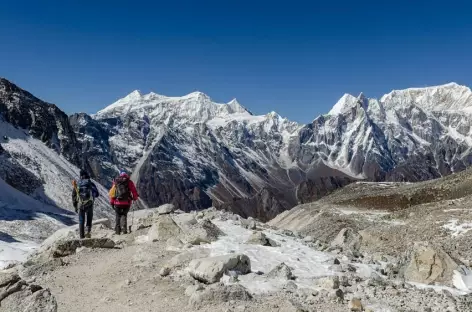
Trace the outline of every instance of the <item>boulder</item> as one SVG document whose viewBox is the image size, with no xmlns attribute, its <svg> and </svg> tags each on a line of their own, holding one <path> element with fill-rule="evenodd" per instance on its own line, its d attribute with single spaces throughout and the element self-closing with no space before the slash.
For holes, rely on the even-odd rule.
<svg viewBox="0 0 472 312">
<path fill-rule="evenodd" d="M 364 308 L 362 304 L 360 299 L 356 298 L 352 298 L 349 303 L 349 307 L 350 311 L 354 311 L 359 312 L 364 311 Z"/>
<path fill-rule="evenodd" d="M 6 286 L 10 284 L 13 284 L 20 280 L 20 277 L 16 271 L 17 270 L 6 270 L 0 272 L 0 287 L 2 287 Z"/>
<path fill-rule="evenodd" d="M 171 269 L 186 267 L 192 260 L 209 257 L 208 256 L 210 255 L 210 250 L 205 248 L 199 248 L 191 250 L 176 255 L 166 262 L 165 266 Z"/>
<path fill-rule="evenodd" d="M 184 247 L 185 246 L 183 242 L 179 238 L 175 237 L 170 237 L 166 242 L 166 250 L 173 251 L 181 251 Z"/>
<path fill-rule="evenodd" d="M 291 270 L 285 263 L 282 263 L 278 265 L 267 274 L 267 277 L 270 278 L 278 278 L 283 279 L 290 280 L 294 279 L 294 277 Z"/>
<path fill-rule="evenodd" d="M 194 214 L 188 213 L 184 213 L 182 214 L 174 215 L 173 218 L 174 222 L 181 228 L 183 229 L 188 228 L 198 223 L 197 219 L 196 219 Z"/>
<path fill-rule="evenodd" d="M 350 228 L 343 228 L 331 243 L 331 247 L 338 247 L 345 251 L 351 251 L 355 255 L 359 253 L 360 248 L 362 241 L 362 237 L 359 233 L 354 230 Z"/>
<path fill-rule="evenodd" d="M 159 241 L 157 240 L 165 241 L 173 237 L 177 237 L 181 234 L 181 230 L 179 227 L 169 215 L 162 215 L 157 222 L 152 225 L 148 232 L 148 237 L 149 241 Z"/>
<path fill-rule="evenodd" d="M 206 219 L 191 225 L 187 224 L 186 226 L 182 226 L 183 236 L 182 234 L 182 239 L 184 243 L 188 243 L 194 245 L 198 245 L 204 243 L 210 243 L 217 240 L 219 236 L 225 235 L 215 224 Z"/>
<path fill-rule="evenodd" d="M 160 206 L 159 206 L 156 211 L 158 215 L 170 214 L 171 213 L 175 211 L 175 206 L 172 204 L 165 204 Z"/>
<path fill-rule="evenodd" d="M 340 281 L 338 276 L 329 276 L 327 277 L 321 278 L 316 280 L 316 285 L 326 289 L 338 289 L 340 286 Z"/>
<path fill-rule="evenodd" d="M 250 259 L 246 255 L 240 254 L 229 254 L 231 255 L 226 255 L 207 258 L 196 259 L 191 261 L 188 267 L 189 274 L 196 280 L 209 284 L 217 282 L 220 280 L 223 274 L 231 270 L 236 271 L 241 274 L 248 274 L 251 270 Z"/>
<path fill-rule="evenodd" d="M 408 249 L 400 274 L 408 281 L 427 284 L 432 284 L 436 282 L 452 286 L 452 278 L 454 274 L 454 270 L 458 269 L 458 264 L 445 252 L 440 248 L 432 245 L 426 242 L 417 242 L 409 251 Z"/>
<path fill-rule="evenodd" d="M 257 229 L 257 225 L 255 221 L 251 219 L 246 219 L 240 218 L 240 223 L 243 228 L 251 230 L 255 230 Z"/>
<path fill-rule="evenodd" d="M 238 284 L 227 285 L 219 284 L 214 284 L 204 290 L 200 291 L 195 291 L 191 296 L 189 300 L 189 304 L 192 308 L 197 309 L 210 304 L 217 304 L 225 302 L 234 301 L 248 301 L 252 299 L 252 297 L 248 291 L 242 285 Z"/>
<path fill-rule="evenodd" d="M 246 244 L 253 244 L 265 246 L 269 246 L 276 247 L 280 246 L 278 243 L 266 237 L 266 235 L 262 232 L 253 232 L 253 233 L 248 240 L 247 242 L 246 240 Z"/>
<path fill-rule="evenodd" d="M 88 239 L 76 239 L 57 242 L 51 249 L 51 255 L 55 258 L 63 257 L 69 255 L 74 254 L 79 247 L 94 248 L 115 248 L 115 242 L 108 238 L 90 238 Z"/>
</svg>

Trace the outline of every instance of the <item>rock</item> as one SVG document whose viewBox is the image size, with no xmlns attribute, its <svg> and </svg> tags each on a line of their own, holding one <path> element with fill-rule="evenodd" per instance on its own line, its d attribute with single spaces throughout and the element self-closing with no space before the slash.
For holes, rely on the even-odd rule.
<svg viewBox="0 0 472 312">
<path fill-rule="evenodd" d="M 166 242 L 166 250 L 171 251 L 181 251 L 185 246 L 183 242 L 178 238 L 174 237 L 170 237 Z"/>
<path fill-rule="evenodd" d="M 282 287 L 286 290 L 290 292 L 293 292 L 297 290 L 298 288 L 298 287 L 293 281 L 289 281 Z"/>
<path fill-rule="evenodd" d="M 339 260 L 336 258 L 334 260 L 334 265 L 340 265 L 341 264 Z"/>
<path fill-rule="evenodd" d="M 253 220 L 246 219 L 240 218 L 240 223 L 243 228 L 251 230 L 255 230 L 257 229 L 257 225 L 255 221 Z"/>
<path fill-rule="evenodd" d="M 3 287 L 8 285 L 9 284 L 13 284 L 20 280 L 20 276 L 17 274 L 16 270 L 11 270 L 7 271 L 4 271 L 0 272 L 0 287 Z"/>
<path fill-rule="evenodd" d="M 201 291 L 205 289 L 202 284 L 199 284 L 195 285 L 191 285 L 186 288 L 185 293 L 186 296 L 190 297 L 196 292 Z"/>
<path fill-rule="evenodd" d="M 169 215 L 162 215 L 157 222 L 152 225 L 148 232 L 148 237 L 150 241 L 159 241 L 157 240 L 165 241 L 169 239 L 169 238 L 173 238 L 177 237 L 181 234 L 181 230 L 179 227 Z"/>
<path fill-rule="evenodd" d="M 351 228 L 345 228 L 340 231 L 336 237 L 331 243 L 331 247 L 335 248 L 337 247 L 342 248 L 343 252 L 348 250 L 351 251 L 355 256 L 357 253 L 358 255 L 362 240 L 362 236 Z"/>
<path fill-rule="evenodd" d="M 352 298 L 349 303 L 349 307 L 350 311 L 364 311 L 364 309 L 360 299 L 356 298 Z"/>
<path fill-rule="evenodd" d="M 115 248 L 115 242 L 108 238 L 90 238 L 88 239 L 76 239 L 57 242 L 52 248 L 51 253 L 54 258 L 64 257 L 76 253 L 77 248 L 81 247 L 92 248 L 92 249 L 99 248 Z"/>
<path fill-rule="evenodd" d="M 307 236 L 303 238 L 303 241 L 307 243 L 311 243 L 315 241 L 313 237 L 311 236 Z"/>
<path fill-rule="evenodd" d="M 10 280 L 9 287 L 0 287 L 0 311 L 17 312 L 57 312 L 57 303 L 55 299 L 48 290 L 43 289 L 41 286 L 27 283 L 26 281 L 19 279 L 15 275 L 10 275 Z M 7 279 L 5 274 L 3 281 L 5 282 Z M 15 279 L 11 279 L 12 276 Z"/>
<path fill-rule="evenodd" d="M 265 246 L 269 246 L 276 247 L 280 246 L 278 243 L 268 238 L 267 238 L 265 234 L 261 232 L 253 232 L 253 233 L 248 240 L 247 242 L 246 240 L 246 244 L 255 244 Z"/>
<path fill-rule="evenodd" d="M 458 268 L 457 264 L 448 254 L 438 247 L 434 247 L 430 244 L 426 242 L 419 242 L 414 244 L 413 248 L 408 251 L 407 250 L 406 263 L 401 270 L 403 277 L 408 281 L 428 284 L 432 284 L 436 282 L 443 283 L 449 286 L 452 285 L 453 272 Z"/>
<path fill-rule="evenodd" d="M 168 267 L 163 267 L 162 269 L 161 267 L 160 273 L 159 271 L 160 276 L 164 277 L 169 275 L 171 273 L 171 269 Z"/>
<path fill-rule="evenodd" d="M 204 243 L 210 243 L 217 240 L 221 236 L 225 235 L 218 227 L 209 220 L 205 219 L 197 223 L 198 224 L 188 225 L 182 228 L 183 232 L 182 239 L 185 243 L 188 243 L 194 245 L 198 245 Z"/>
<path fill-rule="evenodd" d="M 334 297 L 336 301 L 342 303 L 344 299 L 344 292 L 340 289 L 336 289 L 334 292 Z"/>
<path fill-rule="evenodd" d="M 340 285 L 340 281 L 338 276 L 330 276 L 322 278 L 316 280 L 316 284 L 321 287 L 327 289 L 338 289 Z"/>
<path fill-rule="evenodd" d="M 202 291 L 194 292 L 189 300 L 189 305 L 195 309 L 211 304 L 216 304 L 224 302 L 237 301 L 247 301 L 252 299 L 252 297 L 249 293 L 241 284 L 225 285 L 219 284 L 215 284 Z"/>
<path fill-rule="evenodd" d="M 195 225 L 198 223 L 197 219 L 196 219 L 194 214 L 190 213 L 185 213 L 181 214 L 175 215 L 174 214 L 173 219 L 178 226 L 183 229 L 190 228 L 190 226 Z"/>
<path fill-rule="evenodd" d="M 289 280 L 293 279 L 294 277 L 291 270 L 285 263 L 282 263 L 278 265 L 267 274 L 267 277 L 270 278 L 279 278 Z"/>
<path fill-rule="evenodd" d="M 160 215 L 169 214 L 175 211 L 175 206 L 172 204 L 166 204 L 159 206 L 157 209 L 157 214 Z"/>
<path fill-rule="evenodd" d="M 228 255 L 206 258 L 192 260 L 188 267 L 189 274 L 194 278 L 205 283 L 213 283 L 218 282 L 225 272 L 232 270 L 237 271 L 242 274 L 248 274 L 251 270 L 250 259 L 246 255 L 238 254 L 232 254 Z"/>
<path fill-rule="evenodd" d="M 179 254 L 176 255 L 168 261 L 165 265 L 165 266 L 170 268 L 172 270 L 175 268 L 181 268 L 187 266 L 192 260 L 196 259 L 205 258 L 209 256 L 210 254 L 210 250 L 205 248 L 197 248 L 199 249 L 190 250 L 186 252 Z"/>
</svg>

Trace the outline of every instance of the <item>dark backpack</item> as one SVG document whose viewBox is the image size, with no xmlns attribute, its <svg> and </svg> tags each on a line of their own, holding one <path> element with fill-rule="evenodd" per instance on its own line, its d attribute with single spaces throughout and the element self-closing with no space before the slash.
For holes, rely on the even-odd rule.
<svg viewBox="0 0 472 312">
<path fill-rule="evenodd" d="M 94 202 L 92 186 L 89 180 L 80 180 L 77 185 L 78 193 L 77 192 L 78 201 L 81 206 L 90 206 Z"/>
<path fill-rule="evenodd" d="M 127 200 L 131 199 L 129 185 L 129 178 L 121 176 L 115 179 L 115 197 L 120 200 Z"/>
</svg>

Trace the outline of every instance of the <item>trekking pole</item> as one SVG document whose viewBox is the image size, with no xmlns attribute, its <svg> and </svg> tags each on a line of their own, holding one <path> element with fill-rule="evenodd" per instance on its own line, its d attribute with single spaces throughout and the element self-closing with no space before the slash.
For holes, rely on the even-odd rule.
<svg viewBox="0 0 472 312">
<path fill-rule="evenodd" d="M 132 225 L 133 227 L 134 217 L 134 209 L 135 203 L 133 202 L 131 207 L 132 211 L 132 221 L 130 226 L 129 227 L 129 233 L 131 233 Z"/>
</svg>

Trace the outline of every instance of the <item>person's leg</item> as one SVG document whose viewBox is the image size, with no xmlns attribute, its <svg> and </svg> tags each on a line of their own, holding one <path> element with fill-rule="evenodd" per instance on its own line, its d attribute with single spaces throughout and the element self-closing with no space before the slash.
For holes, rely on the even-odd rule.
<svg viewBox="0 0 472 312">
<path fill-rule="evenodd" d="M 120 216 L 121 218 L 120 212 L 120 208 L 118 206 L 114 206 L 115 214 L 115 233 L 118 235 L 122 234 L 121 233 L 120 222 Z"/>
<path fill-rule="evenodd" d="M 86 221 L 87 228 L 87 232 L 86 236 L 89 238 L 91 237 L 91 233 L 93 217 L 93 206 L 91 206 L 87 208 L 87 223 Z"/>
<path fill-rule="evenodd" d="M 128 233 L 127 220 L 127 215 L 129 211 L 129 207 L 124 207 L 122 208 L 121 217 L 121 226 L 123 230 L 123 233 L 126 234 Z"/>
<path fill-rule="evenodd" d="M 79 235 L 81 239 L 85 237 L 84 232 L 85 215 L 85 211 L 81 206 L 79 209 Z"/>
</svg>

